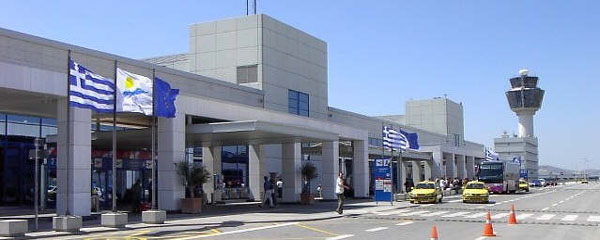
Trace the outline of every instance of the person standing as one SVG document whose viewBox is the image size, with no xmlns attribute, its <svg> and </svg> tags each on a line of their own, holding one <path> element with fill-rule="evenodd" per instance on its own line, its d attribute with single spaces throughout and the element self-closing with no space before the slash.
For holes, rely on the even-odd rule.
<svg viewBox="0 0 600 240">
<path fill-rule="evenodd" d="M 269 201 L 269 205 L 272 209 L 274 207 L 273 202 L 273 197 L 272 199 L 273 193 L 273 184 L 269 180 L 267 176 L 264 176 L 264 181 L 263 185 L 264 189 L 265 192 L 263 198 L 263 204 L 258 206 L 264 207 L 265 206 L 267 201 Z"/>
<path fill-rule="evenodd" d="M 336 183 L 336 187 L 335 192 L 337 196 L 338 200 L 338 205 L 336 211 L 338 214 L 342 214 L 343 213 L 344 195 L 344 190 L 349 188 L 345 183 L 342 172 L 341 171 L 338 175 L 338 177 Z"/>
<path fill-rule="evenodd" d="M 278 178 L 276 185 L 277 186 L 277 190 L 278 198 L 282 198 L 283 182 L 281 179 L 282 178 Z"/>
</svg>

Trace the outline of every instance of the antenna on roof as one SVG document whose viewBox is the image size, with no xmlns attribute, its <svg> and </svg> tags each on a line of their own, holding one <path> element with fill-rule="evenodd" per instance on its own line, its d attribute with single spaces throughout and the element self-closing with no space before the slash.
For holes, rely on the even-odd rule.
<svg viewBox="0 0 600 240">
<path fill-rule="evenodd" d="M 249 0 L 246 0 L 246 15 L 249 15 Z"/>
<path fill-rule="evenodd" d="M 257 0 L 254 0 L 254 13 L 256 16 L 257 12 Z"/>
</svg>

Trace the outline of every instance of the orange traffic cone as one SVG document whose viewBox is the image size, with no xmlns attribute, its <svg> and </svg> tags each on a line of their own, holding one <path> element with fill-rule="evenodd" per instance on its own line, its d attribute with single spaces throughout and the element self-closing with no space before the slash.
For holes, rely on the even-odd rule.
<svg viewBox="0 0 600 240">
<path fill-rule="evenodd" d="M 490 211 L 488 209 L 488 212 L 486 216 L 486 222 L 484 225 L 483 233 L 482 236 L 489 237 L 491 237 L 496 236 L 493 231 L 493 229 L 491 221 Z"/>
<path fill-rule="evenodd" d="M 436 227 L 434 224 L 432 227 L 431 237 L 430 240 L 438 240 L 438 236 Z"/>
<path fill-rule="evenodd" d="M 511 208 L 508 221 L 508 224 L 511 225 L 517 224 L 516 216 L 514 208 L 514 204 L 510 206 L 512 207 Z"/>
</svg>

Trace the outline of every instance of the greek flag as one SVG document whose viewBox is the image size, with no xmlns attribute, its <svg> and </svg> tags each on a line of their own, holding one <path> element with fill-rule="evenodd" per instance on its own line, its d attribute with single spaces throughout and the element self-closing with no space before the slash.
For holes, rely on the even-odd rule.
<svg viewBox="0 0 600 240">
<path fill-rule="evenodd" d="M 514 157 L 513 160 L 514 163 L 521 164 L 521 156 L 516 156 L 518 157 Z"/>
<path fill-rule="evenodd" d="M 385 126 L 383 128 L 383 147 L 394 150 L 400 149 L 402 151 L 406 151 L 408 147 L 408 140 L 405 135 L 397 131 L 392 128 Z"/>
<path fill-rule="evenodd" d="M 100 76 L 71 60 L 69 60 L 69 83 L 70 87 L 69 96 L 69 105 L 74 107 L 87 108 L 102 113 L 112 113 L 114 106 L 114 97 L 115 85 L 113 80 Z"/>
<path fill-rule="evenodd" d="M 499 156 L 496 152 L 489 148 L 484 149 L 486 150 L 486 160 L 493 161 L 499 160 Z"/>
</svg>

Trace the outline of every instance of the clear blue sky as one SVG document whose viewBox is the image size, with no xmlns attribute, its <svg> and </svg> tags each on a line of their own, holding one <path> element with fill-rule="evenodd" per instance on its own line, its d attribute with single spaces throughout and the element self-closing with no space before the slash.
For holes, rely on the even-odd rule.
<svg viewBox="0 0 600 240">
<path fill-rule="evenodd" d="M 597 145 L 600 134 L 600 102 L 597 95 L 600 90 L 600 1 L 523 0 L 469 1 L 387 1 L 259 0 L 258 12 L 267 14 L 328 42 L 329 60 L 329 105 L 367 115 L 400 114 L 404 113 L 404 101 L 447 95 L 451 99 L 464 104 L 466 139 L 490 146 L 504 129 L 513 134 L 517 129 L 517 118 L 508 108 L 504 93 L 509 87 L 508 78 L 516 75 L 519 68 L 526 68 L 540 77 L 539 86 L 547 91 L 543 106 L 535 117 L 535 134 L 539 137 L 540 163 L 575 169 L 583 168 L 583 158 L 588 157 L 590 167 L 600 168 Z M 197 22 L 245 15 L 245 0 L 164 1 L 34 1 L 8 0 L 2 2 L 1 27 L 133 58 L 139 58 L 188 52 L 188 25 Z"/>
</svg>

